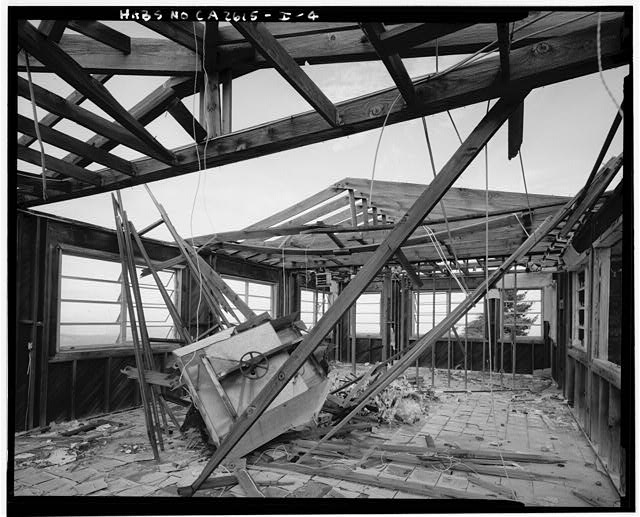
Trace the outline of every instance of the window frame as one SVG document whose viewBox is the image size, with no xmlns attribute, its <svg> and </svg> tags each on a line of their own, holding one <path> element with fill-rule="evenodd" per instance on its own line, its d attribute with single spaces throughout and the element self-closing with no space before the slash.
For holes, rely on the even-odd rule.
<svg viewBox="0 0 640 517">
<path fill-rule="evenodd" d="M 581 350 L 587 353 L 590 336 L 591 326 L 590 318 L 591 316 L 590 305 L 590 299 L 591 287 L 589 267 L 585 264 L 571 272 L 571 340 L 570 346 Z M 580 274 L 584 274 L 584 284 L 583 288 L 579 288 L 579 278 Z M 579 292 L 584 290 L 584 302 L 581 306 L 579 303 Z M 583 325 L 579 325 L 579 314 L 580 310 L 584 311 Z M 581 343 L 579 340 L 578 334 L 582 327 L 584 337 Z"/>
<path fill-rule="evenodd" d="M 382 326 L 381 322 L 382 314 L 382 295 L 381 291 L 363 291 L 354 304 L 354 309 L 356 317 L 356 337 L 365 338 L 371 338 L 373 339 L 382 337 Z M 358 302 L 363 295 L 378 295 L 378 305 L 377 303 L 378 311 L 377 313 L 378 317 L 378 332 L 367 332 L 359 331 L 358 328 L 360 318 L 358 318 L 358 307 L 357 309 Z M 364 305 L 373 306 L 376 304 L 374 303 L 363 303 Z M 363 314 L 375 314 L 367 312 Z"/>
<path fill-rule="evenodd" d="M 113 343 L 96 344 L 75 348 L 62 348 L 61 333 L 61 326 L 65 324 L 61 322 L 63 300 L 62 293 L 63 276 L 62 271 L 64 255 L 94 260 L 121 264 L 119 254 L 105 251 L 86 248 L 65 244 L 57 244 L 57 298 L 55 302 L 55 354 L 53 360 L 74 356 L 93 355 L 109 355 L 126 353 L 133 354 L 133 341 L 117 341 Z M 180 345 L 180 341 L 177 337 L 178 333 L 169 315 L 175 338 L 156 338 L 150 337 L 150 343 L 153 350 L 159 352 L 169 351 Z M 181 307 L 183 278 L 182 273 L 185 267 L 179 265 L 169 268 L 175 275 L 175 305 L 179 312 Z M 123 298 L 120 306 L 125 315 L 124 325 L 128 327 L 128 312 Z M 138 257 L 134 258 L 136 267 L 146 267 L 146 263 Z M 120 291 L 122 294 L 123 282 L 108 282 L 120 285 Z M 150 260 L 154 266 L 160 265 L 159 261 Z M 87 282 L 92 280 L 87 278 Z"/>
<path fill-rule="evenodd" d="M 313 323 L 309 326 L 307 324 L 308 330 L 311 330 L 332 304 L 331 296 L 331 292 L 307 287 L 300 287 L 300 319 L 304 322 L 302 314 L 308 314 L 308 312 L 302 310 L 302 293 L 305 291 L 309 292 L 313 294 L 312 300 L 313 306 Z M 323 307 L 321 315 L 318 310 L 318 300 L 319 296 L 321 294 Z"/>
<path fill-rule="evenodd" d="M 412 291 L 412 313 L 411 317 L 412 321 L 411 333 L 411 337 L 416 339 L 431 331 L 434 327 L 441 322 L 435 323 L 434 316 L 434 312 L 437 316 L 438 312 L 433 310 L 434 305 L 431 301 L 432 312 L 431 316 L 432 324 L 431 328 L 425 332 L 421 334 L 419 329 L 420 323 L 419 319 L 420 309 L 420 298 L 423 293 L 431 297 L 432 301 L 434 292 L 432 289 L 421 289 Z M 459 289 L 441 289 L 435 291 L 436 296 L 443 293 L 446 297 L 446 307 L 445 318 L 464 301 L 465 297 L 453 307 L 452 304 L 452 294 L 465 294 Z M 441 335 L 438 339 L 455 339 L 455 336 L 450 328 Z M 468 318 L 469 310 L 458 321 L 454 326 L 458 326 L 458 323 L 466 327 L 468 324 Z M 470 310 L 482 304 L 482 313 L 486 313 L 484 295 L 480 300 L 469 309 Z M 472 341 L 486 339 L 486 335 L 481 337 L 477 336 L 467 336 L 467 339 Z M 466 337 L 458 331 L 461 340 Z M 435 306 L 444 305 L 435 303 Z M 418 318 L 415 318 L 416 314 Z"/>
<path fill-rule="evenodd" d="M 244 294 L 236 293 L 248 306 L 249 304 L 248 298 L 249 300 L 248 284 L 253 283 L 263 285 L 270 287 L 271 291 L 270 299 L 271 303 L 271 307 L 269 310 L 272 318 L 276 318 L 277 306 L 278 283 L 238 276 L 225 274 L 219 274 L 223 280 L 227 279 L 246 283 L 245 284 L 245 290 Z M 259 295 L 250 295 L 259 298 L 267 298 Z M 243 317 L 239 313 L 238 316 Z M 231 286 L 227 285 L 233 290 Z"/>
<path fill-rule="evenodd" d="M 540 336 L 515 336 L 516 343 L 544 342 L 544 311 L 545 307 L 544 302 L 544 288 L 540 287 L 516 287 L 516 294 L 521 291 L 536 291 L 540 293 L 540 312 L 534 313 L 539 316 L 539 321 L 535 323 L 535 326 L 540 327 Z M 510 334 L 507 338 L 504 331 L 505 325 L 504 321 L 505 311 L 505 292 L 514 290 L 512 288 L 500 288 L 500 305 L 501 309 L 500 314 L 500 342 L 505 343 L 512 343 L 512 338 Z"/>
</svg>

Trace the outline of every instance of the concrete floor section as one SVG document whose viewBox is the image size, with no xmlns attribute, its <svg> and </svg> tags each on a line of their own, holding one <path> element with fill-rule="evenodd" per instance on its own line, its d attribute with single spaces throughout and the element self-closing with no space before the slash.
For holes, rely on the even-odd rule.
<svg viewBox="0 0 640 517">
<path fill-rule="evenodd" d="M 435 387 L 431 388 L 431 370 L 422 367 L 417 375 L 425 380 L 421 388 L 429 394 L 427 407 L 419 421 L 413 424 L 372 422 L 371 429 L 356 429 L 333 441 L 335 451 L 315 450 L 295 473 L 289 463 L 300 456 L 300 442 L 294 439 L 270 443 L 247 457 L 247 471 L 265 497 L 382 498 L 449 498 L 512 499 L 531 507 L 614 507 L 619 505 L 619 495 L 574 420 L 560 392 L 548 378 L 520 375 L 514 378 L 504 375 L 501 389 L 499 373 L 491 376 L 469 371 L 465 390 L 464 372 L 436 370 Z M 15 435 L 14 496 L 91 496 L 175 497 L 179 486 L 190 484 L 202 470 L 212 451 L 193 429 L 182 435 L 175 429 L 165 437 L 160 463 L 154 460 L 148 440 L 141 408 L 100 416 L 101 425 L 89 431 L 65 437 L 60 434 L 76 424 L 53 425 L 48 431 Z M 245 497 L 247 492 L 238 483 L 198 490 L 195 497 Z M 452 454 L 448 461 L 433 461 L 437 452 L 462 450 L 497 455 L 499 459 L 478 461 Z M 521 453 L 559 459 L 557 463 L 528 463 L 503 458 L 511 453 Z M 392 444 L 425 449 L 421 457 L 380 451 Z M 233 473 L 222 464 L 214 473 L 213 480 Z M 186 412 L 184 408 L 173 406 L 181 423 Z M 409 380 L 416 374 L 413 368 L 406 373 Z M 349 370 L 344 364 L 337 372 Z"/>
</svg>

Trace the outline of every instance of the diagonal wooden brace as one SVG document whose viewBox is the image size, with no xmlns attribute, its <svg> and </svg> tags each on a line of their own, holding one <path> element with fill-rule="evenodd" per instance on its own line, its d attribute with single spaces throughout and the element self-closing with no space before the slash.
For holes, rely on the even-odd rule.
<svg viewBox="0 0 640 517">
<path fill-rule="evenodd" d="M 355 302 L 384 265 L 392 258 L 403 243 L 415 230 L 501 126 L 523 99 L 525 93 L 500 99 L 478 125 L 447 163 L 434 180 L 380 245 L 375 253 L 346 287 L 326 313 L 271 380 L 238 418 L 235 424 L 193 484 L 180 490 L 180 495 L 191 496 L 210 475 L 278 395 L 306 360 L 322 342 L 325 337 Z"/>
</svg>

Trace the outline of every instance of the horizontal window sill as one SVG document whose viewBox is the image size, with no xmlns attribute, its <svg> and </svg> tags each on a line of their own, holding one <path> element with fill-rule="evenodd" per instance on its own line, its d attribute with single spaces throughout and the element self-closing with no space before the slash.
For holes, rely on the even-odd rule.
<svg viewBox="0 0 640 517">
<path fill-rule="evenodd" d="M 55 355 L 49 358 L 49 363 L 54 363 L 67 362 L 75 360 L 115 357 L 135 356 L 133 347 L 121 347 L 99 347 L 83 349 L 67 350 L 58 351 Z M 163 343 L 161 344 L 152 344 L 152 351 L 154 354 L 159 353 L 169 353 L 181 346 L 177 344 L 173 344 Z"/>
</svg>

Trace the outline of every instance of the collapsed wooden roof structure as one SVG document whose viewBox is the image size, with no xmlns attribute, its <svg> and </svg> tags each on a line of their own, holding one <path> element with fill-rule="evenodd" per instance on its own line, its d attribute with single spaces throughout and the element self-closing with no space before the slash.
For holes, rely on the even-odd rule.
<svg viewBox="0 0 640 517">
<path fill-rule="evenodd" d="M 488 248 L 485 244 L 483 202 L 471 191 L 450 188 L 504 122 L 509 124 L 509 158 L 517 154 L 522 138 L 523 112 L 529 90 L 596 72 L 630 63 L 629 20 L 623 12 L 531 12 L 511 10 L 485 13 L 481 20 L 456 14 L 437 23 L 384 24 L 380 23 L 234 23 L 143 22 L 162 38 L 131 38 L 96 21 L 44 21 L 36 28 L 26 20 L 18 25 L 18 72 L 53 72 L 78 90 L 65 99 L 18 76 L 16 93 L 49 112 L 35 130 L 34 121 L 19 115 L 17 159 L 46 168 L 46 188 L 37 174 L 19 171 L 16 182 L 17 205 L 28 207 L 129 187 L 196 171 L 203 156 L 210 168 L 376 128 L 488 100 L 500 98 L 428 186 L 378 184 L 372 197 L 369 182 L 349 178 L 286 210 L 241 231 L 201 237 L 200 248 L 237 255 L 251 261 L 289 268 L 362 266 L 356 275 L 279 371 L 241 415 L 204 470 L 185 494 L 192 494 L 241 439 L 386 263 L 397 261 L 416 282 L 420 279 L 412 263 L 430 262 L 430 268 L 440 268 L 439 245 L 464 260 L 485 256 L 499 258 L 490 277 L 439 325 L 415 343 L 414 348 L 361 397 L 362 405 L 412 362 L 447 325 L 451 325 L 513 265 L 537 257 L 541 265 L 554 264 L 578 220 L 592 210 L 624 162 L 621 154 L 601 167 L 608 146 L 623 117 L 615 116 L 610 134 L 584 188 L 572 199 L 549 196 L 531 196 L 531 213 L 523 196 L 502 193 L 491 201 L 488 225 L 498 235 Z M 264 67 L 274 67 L 311 106 L 314 110 L 234 133 L 231 123 L 232 79 Z M 299 66 L 303 64 L 334 63 L 381 59 L 397 86 L 333 104 Z M 167 82 L 127 111 L 108 90 L 109 77 L 120 74 L 171 76 Z M 192 145 L 168 150 L 144 127 L 166 111 L 196 140 Z M 401 58 L 440 55 L 473 54 L 447 70 L 419 78 L 410 78 Z M 85 143 L 53 128 L 61 119 L 68 119 L 96 133 Z M 38 132 L 43 141 L 71 153 L 62 159 L 42 155 L 35 149 Z M 180 100 L 195 91 L 201 92 L 203 109 L 198 118 Z M 128 161 L 112 151 L 120 144 L 142 153 L 145 157 Z M 87 98 L 114 119 L 114 123 L 79 105 Z M 447 208 L 447 223 L 438 208 L 442 200 Z M 80 34 L 64 34 L 66 27 Z M 600 36 L 599 46 L 595 41 L 596 28 Z"/>
</svg>

